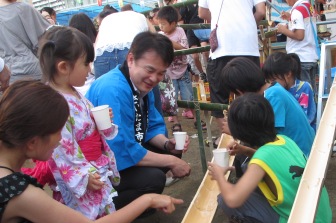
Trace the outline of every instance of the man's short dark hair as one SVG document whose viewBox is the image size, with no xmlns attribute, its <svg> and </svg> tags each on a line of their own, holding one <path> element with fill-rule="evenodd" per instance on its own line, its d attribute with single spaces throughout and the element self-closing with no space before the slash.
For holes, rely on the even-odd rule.
<svg viewBox="0 0 336 223">
<path fill-rule="evenodd" d="M 174 51 L 172 43 L 169 38 L 161 34 L 148 32 L 142 32 L 137 35 L 134 39 L 130 48 L 129 52 L 133 54 L 134 55 L 134 59 L 136 60 L 140 59 L 143 55 L 143 54 L 147 52 L 152 51 L 156 52 L 161 58 L 165 64 L 169 66 L 172 62 L 174 57 Z"/>
</svg>

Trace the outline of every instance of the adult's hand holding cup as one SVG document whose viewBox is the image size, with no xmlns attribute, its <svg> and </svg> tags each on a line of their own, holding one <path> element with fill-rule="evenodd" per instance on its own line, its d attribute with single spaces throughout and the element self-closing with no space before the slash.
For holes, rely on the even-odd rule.
<svg viewBox="0 0 336 223">
<path fill-rule="evenodd" d="M 183 150 L 184 148 L 185 143 L 186 141 L 187 133 L 185 132 L 174 132 L 173 134 L 176 142 L 175 146 L 175 150 Z"/>
<path fill-rule="evenodd" d="M 110 140 L 114 138 L 116 134 L 115 135 L 116 130 L 115 132 L 116 125 L 112 124 L 109 112 L 109 106 L 107 105 L 100 105 L 102 106 L 95 107 L 91 109 L 92 114 L 94 118 L 98 131 L 108 140 Z"/>
<path fill-rule="evenodd" d="M 222 167 L 228 167 L 229 165 L 229 151 L 225 148 L 218 148 L 213 150 L 214 162 L 218 165 Z"/>
</svg>

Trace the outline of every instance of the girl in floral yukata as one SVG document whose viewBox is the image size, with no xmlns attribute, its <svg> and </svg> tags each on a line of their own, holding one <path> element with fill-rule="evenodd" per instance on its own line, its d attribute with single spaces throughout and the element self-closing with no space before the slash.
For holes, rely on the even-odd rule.
<svg viewBox="0 0 336 223">
<path fill-rule="evenodd" d="M 90 110 L 94 106 L 73 87 L 83 86 L 90 69 L 89 63 L 93 61 L 94 57 L 94 50 L 91 41 L 83 34 L 75 29 L 63 27 L 53 27 L 45 33 L 41 40 L 40 49 L 40 63 L 45 79 L 50 86 L 62 94 L 68 103 L 70 110 L 70 115 L 62 131 L 62 138 L 58 146 L 53 153 L 51 158 L 48 163 L 55 182 L 48 182 L 54 192 L 53 196 L 57 200 L 82 213 L 87 217 L 93 220 L 101 217 L 115 211 L 113 200 L 117 193 L 113 186 L 119 184 L 120 178 L 117 170 L 116 161 L 113 153 L 107 144 L 104 138 L 98 131 Z M 110 134 L 117 135 L 117 128 Z"/>
</svg>

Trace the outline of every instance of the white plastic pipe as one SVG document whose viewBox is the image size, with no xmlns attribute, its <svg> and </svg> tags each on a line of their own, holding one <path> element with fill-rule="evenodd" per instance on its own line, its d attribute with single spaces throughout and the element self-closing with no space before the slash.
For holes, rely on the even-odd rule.
<svg viewBox="0 0 336 223">
<path fill-rule="evenodd" d="M 325 176 L 335 137 L 336 117 L 336 83 L 334 82 L 329 95 L 317 132 L 308 161 L 302 176 L 301 180 L 291 212 L 288 222 L 291 223 L 310 223 L 314 222 L 315 214 L 321 190 L 324 185 Z"/>
</svg>

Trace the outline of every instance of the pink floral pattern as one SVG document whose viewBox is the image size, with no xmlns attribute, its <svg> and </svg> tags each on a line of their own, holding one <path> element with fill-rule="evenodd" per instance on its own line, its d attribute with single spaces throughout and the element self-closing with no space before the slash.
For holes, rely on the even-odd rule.
<svg viewBox="0 0 336 223">
<path fill-rule="evenodd" d="M 117 194 L 112 184 L 118 184 L 120 179 L 119 173 L 117 170 L 116 161 L 113 153 L 102 136 L 101 137 L 103 145 L 102 148 L 102 154 L 96 161 L 87 161 L 77 142 L 82 140 L 89 136 L 95 131 L 96 127 L 95 123 L 91 117 L 90 109 L 94 106 L 80 94 L 80 98 L 71 95 L 63 94 L 69 105 L 70 111 L 70 116 L 62 131 L 62 138 L 60 144 L 53 153 L 52 157 L 49 161 L 49 165 L 56 181 L 56 185 L 50 185 L 55 194 L 59 193 L 63 196 L 54 196 L 57 200 L 82 213 L 92 220 L 94 220 L 109 213 L 114 212 L 115 208 L 112 200 Z M 101 176 L 101 180 L 105 183 L 103 188 L 98 191 L 91 191 L 87 189 L 89 174 L 97 173 Z"/>
<path fill-rule="evenodd" d="M 72 167 L 65 164 L 63 165 L 61 165 L 59 169 L 60 172 L 62 176 L 64 181 L 66 182 L 70 182 L 70 181 L 74 174 L 74 171 L 70 168 Z"/>
</svg>

